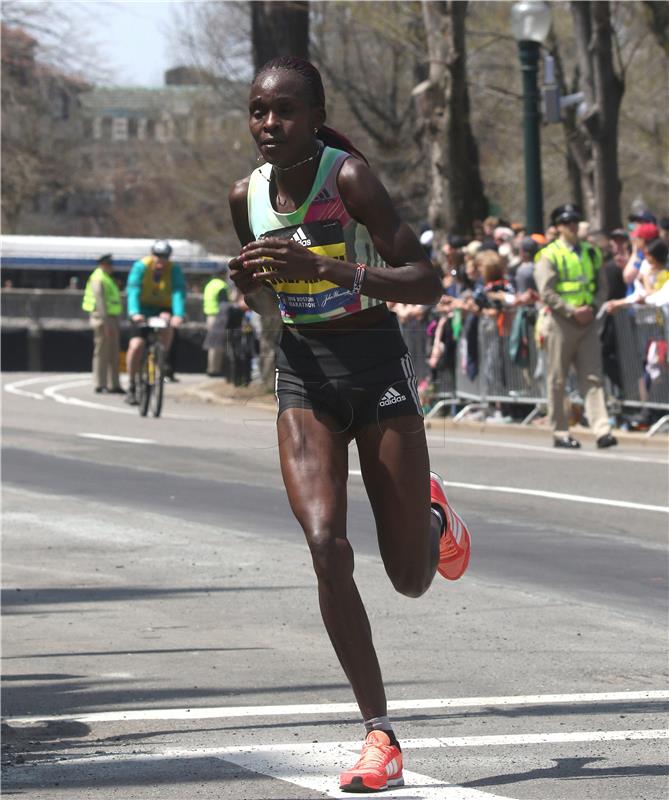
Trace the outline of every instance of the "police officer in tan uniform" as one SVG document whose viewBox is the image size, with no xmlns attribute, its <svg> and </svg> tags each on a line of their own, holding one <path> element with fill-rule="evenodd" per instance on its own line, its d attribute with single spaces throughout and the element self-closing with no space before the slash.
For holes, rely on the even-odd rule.
<svg viewBox="0 0 669 800">
<path fill-rule="evenodd" d="M 611 432 L 602 384 L 601 348 L 595 317 L 595 299 L 602 256 L 598 248 L 578 239 L 578 225 L 583 219 L 580 208 L 572 204 L 564 204 L 551 213 L 551 222 L 558 230 L 559 237 L 541 250 L 537 257 L 535 278 L 541 300 L 548 309 L 544 330 L 547 366 L 548 411 L 553 430 L 555 447 L 575 449 L 580 447 L 580 443 L 569 435 L 565 391 L 565 384 L 569 369 L 573 364 L 577 374 L 579 390 L 585 404 L 585 411 L 591 430 L 595 433 L 597 448 L 606 448 L 616 445 L 617 441 Z"/>
</svg>

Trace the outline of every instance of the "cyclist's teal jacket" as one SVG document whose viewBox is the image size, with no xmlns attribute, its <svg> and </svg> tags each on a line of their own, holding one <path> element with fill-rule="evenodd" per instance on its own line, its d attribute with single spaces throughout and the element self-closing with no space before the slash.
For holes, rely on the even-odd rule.
<svg viewBox="0 0 669 800">
<path fill-rule="evenodd" d="M 147 317 L 158 314 L 163 311 L 170 311 L 174 316 L 185 317 L 186 282 L 182 271 L 178 264 L 169 261 L 161 272 L 154 270 L 152 257 L 148 256 L 135 262 L 130 271 L 126 287 L 128 316 L 142 314 Z"/>
</svg>

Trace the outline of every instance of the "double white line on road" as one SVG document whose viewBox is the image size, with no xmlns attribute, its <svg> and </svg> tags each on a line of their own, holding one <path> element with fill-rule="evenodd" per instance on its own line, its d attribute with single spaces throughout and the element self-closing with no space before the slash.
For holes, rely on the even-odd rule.
<svg viewBox="0 0 669 800">
<path fill-rule="evenodd" d="M 233 763 L 247 771 L 290 783 L 332 798 L 348 797 L 338 789 L 337 774 L 350 766 L 353 755 L 360 747 L 360 742 L 314 742 L 305 743 L 245 745 L 188 749 L 174 749 L 142 754 L 122 752 L 60 759 L 58 767 L 66 770 L 117 763 L 136 772 L 141 763 L 215 758 Z M 10 718 L 5 721 L 11 725 L 65 721 L 94 722 L 163 719 L 198 719 L 215 717 L 316 715 L 357 712 L 357 706 L 351 703 L 282 706 L 228 707 L 201 709 L 153 709 L 93 714 Z M 626 730 L 582 731 L 452 737 L 435 737 L 403 740 L 405 756 L 415 749 L 433 749 L 463 747 L 507 747 L 527 745 L 606 742 L 636 740 L 666 740 L 669 732 L 663 729 Z M 565 704 L 664 700 L 669 698 L 669 691 L 608 692 L 396 701 L 389 703 L 389 710 L 421 710 L 429 708 L 482 707 Z M 456 784 L 451 781 L 404 770 L 405 787 L 388 790 L 384 796 L 417 800 L 502 800 L 502 795 Z"/>
<path fill-rule="evenodd" d="M 275 716 L 322 715 L 358 713 L 358 706 L 354 703 L 211 707 L 198 708 L 146 709 L 61 715 L 11 717 L 4 720 L 10 724 L 23 725 L 58 721 L 101 722 L 140 720 L 152 720 L 215 719 L 263 716 Z M 563 694 L 422 699 L 389 701 L 388 708 L 392 711 L 416 711 L 430 709 L 569 704 L 590 704 L 606 702 L 619 702 L 669 700 L 669 691 L 661 690 L 642 691 L 599 692 Z"/>
<path fill-rule="evenodd" d="M 257 745 L 243 745 L 215 748 L 174 749 L 150 753 L 122 753 L 67 757 L 59 759 L 58 768 L 73 769 L 109 764 L 133 765 L 132 770 L 136 775 L 139 764 L 145 763 L 187 760 L 216 758 L 233 763 L 247 771 L 290 783 L 332 798 L 346 798 L 351 796 L 341 792 L 337 785 L 337 774 L 350 766 L 360 742 L 336 742 L 323 742 Z M 537 735 L 445 737 L 407 740 L 402 741 L 405 758 L 413 749 L 435 749 L 453 747 L 506 746 L 529 744 L 554 744 L 638 740 L 659 740 L 669 738 L 669 731 L 660 730 L 630 730 L 535 734 Z M 403 773 L 406 786 L 385 791 L 385 797 L 415 800 L 504 800 L 508 797 L 410 771 L 405 769 Z"/>
</svg>

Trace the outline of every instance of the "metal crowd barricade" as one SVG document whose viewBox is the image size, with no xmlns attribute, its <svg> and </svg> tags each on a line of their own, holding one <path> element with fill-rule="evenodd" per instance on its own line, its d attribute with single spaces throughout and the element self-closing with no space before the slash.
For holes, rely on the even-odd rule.
<svg viewBox="0 0 669 800">
<path fill-rule="evenodd" d="M 522 366 L 511 359 L 509 347 L 509 334 L 515 311 L 505 311 L 504 335 L 500 336 L 496 317 L 483 315 L 478 316 L 475 351 L 471 344 L 471 335 L 462 334 L 458 343 L 456 360 L 454 393 L 457 400 L 467 403 L 455 418 L 463 418 L 469 411 L 486 406 L 491 402 L 519 403 L 532 405 L 536 408 L 525 421 L 535 416 L 537 406 L 544 403 L 546 395 L 543 369 L 539 366 L 539 357 L 534 338 L 534 324 L 529 328 L 527 363 Z M 437 410 L 436 406 L 427 415 L 432 417 Z"/>
<path fill-rule="evenodd" d="M 669 308 L 638 305 L 620 310 L 614 317 L 617 356 L 622 385 L 622 405 L 634 408 L 646 407 L 665 411 L 666 415 L 650 430 L 657 429 L 669 421 L 669 366 L 667 359 L 667 344 L 669 340 Z"/>
<path fill-rule="evenodd" d="M 434 404 L 426 416 L 434 416 L 444 407 L 455 402 L 464 403 L 464 408 L 456 415 L 456 419 L 466 416 L 469 411 L 496 402 L 534 405 L 534 409 L 524 421 L 529 422 L 546 403 L 545 369 L 543 365 L 543 353 L 537 351 L 533 330 L 528 340 L 529 350 L 526 366 L 512 362 L 509 346 L 509 334 L 515 310 L 504 311 L 507 318 L 502 337 L 499 332 L 496 317 L 482 315 L 478 317 L 478 328 L 474 341 L 476 353 L 471 345 L 473 334 L 464 328 L 457 345 L 455 373 L 442 369 L 436 374 Z M 669 340 L 669 307 L 632 306 L 615 314 L 616 347 L 621 379 L 621 396 L 616 399 L 625 407 L 634 408 L 646 407 L 666 411 L 666 415 L 652 427 L 650 435 L 669 422 L 669 361 L 667 355 L 667 344 Z M 426 348 L 416 344 L 416 330 L 413 330 L 413 347 L 417 360 Z"/>
</svg>

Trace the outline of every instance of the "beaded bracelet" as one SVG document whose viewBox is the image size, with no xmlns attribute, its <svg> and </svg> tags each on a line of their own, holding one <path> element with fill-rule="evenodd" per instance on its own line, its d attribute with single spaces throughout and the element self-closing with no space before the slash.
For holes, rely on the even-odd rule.
<svg viewBox="0 0 669 800">
<path fill-rule="evenodd" d="M 356 269 L 352 289 L 352 294 L 360 294 L 361 292 L 366 273 L 366 265 L 360 263 L 355 265 Z"/>
</svg>

